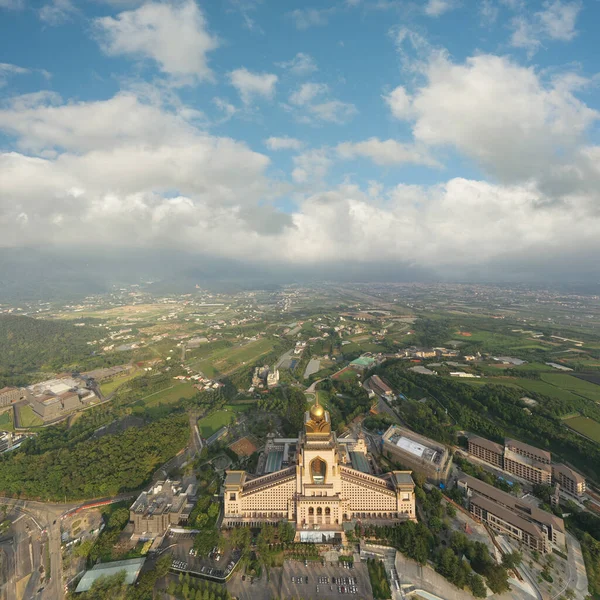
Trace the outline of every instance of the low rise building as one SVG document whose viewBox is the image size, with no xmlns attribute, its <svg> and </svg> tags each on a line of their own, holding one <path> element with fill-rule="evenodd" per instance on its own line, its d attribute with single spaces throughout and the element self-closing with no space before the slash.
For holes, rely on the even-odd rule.
<svg viewBox="0 0 600 600">
<path fill-rule="evenodd" d="M 469 453 L 484 461 L 497 466 L 503 469 L 503 463 L 504 447 L 500 444 L 491 441 L 481 437 L 475 436 L 468 439 L 468 449 Z"/>
<path fill-rule="evenodd" d="M 458 487 L 464 490 L 469 498 L 469 508 L 470 512 L 499 532 L 507 535 L 525 544 L 531 548 L 545 553 L 552 552 L 552 545 L 563 550 L 566 542 L 565 533 L 565 528 L 563 520 L 548 512 L 531 505 L 476 478 L 466 475 L 457 481 Z"/>
<path fill-rule="evenodd" d="M 163 534 L 171 526 L 186 523 L 193 506 L 189 501 L 189 497 L 193 495 L 193 490 L 191 485 L 185 491 L 179 481 L 166 480 L 157 482 L 147 491 L 142 492 L 130 508 L 130 520 L 134 526 L 134 534 L 147 539 L 153 538 Z"/>
<path fill-rule="evenodd" d="M 146 559 L 144 557 L 131 559 L 97 564 L 84 573 L 75 590 L 76 593 L 87 592 L 98 579 L 111 577 L 121 573 L 125 574 L 123 583 L 126 585 L 133 585 L 136 581 L 140 573 Z"/>
<path fill-rule="evenodd" d="M 388 398 L 392 398 L 394 395 L 393 391 L 378 375 L 374 375 L 365 382 L 365 387 L 372 391 L 376 394 Z"/>
<path fill-rule="evenodd" d="M 570 494 L 581 498 L 585 493 L 586 489 L 586 481 L 584 477 L 569 467 L 563 464 L 552 464 L 552 477 L 555 482 L 559 484 L 563 490 Z"/>
<path fill-rule="evenodd" d="M 447 448 L 442 444 L 399 426 L 391 425 L 382 438 L 382 452 L 388 458 L 397 462 L 406 467 L 423 474 L 432 482 L 444 482 L 447 478 L 452 462 L 452 458 Z"/>
<path fill-rule="evenodd" d="M 5 387 L 0 390 L 0 408 L 4 407 L 9 406 L 20 400 L 25 397 L 25 393 L 22 389 L 14 387 Z"/>
</svg>

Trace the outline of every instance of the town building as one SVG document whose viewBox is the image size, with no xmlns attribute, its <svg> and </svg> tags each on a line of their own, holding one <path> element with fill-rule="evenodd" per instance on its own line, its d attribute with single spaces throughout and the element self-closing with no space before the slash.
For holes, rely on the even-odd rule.
<svg viewBox="0 0 600 600">
<path fill-rule="evenodd" d="M 25 393 L 22 389 L 14 387 L 5 387 L 0 390 L 0 408 L 6 407 L 11 405 L 25 397 Z"/>
<path fill-rule="evenodd" d="M 535 459 L 505 447 L 504 456 L 504 470 L 533 484 L 539 484 L 550 485 L 552 480 L 552 470 L 549 463 L 541 462 Z"/>
<path fill-rule="evenodd" d="M 554 481 L 560 485 L 561 489 L 574 496 L 581 497 L 586 493 L 586 481 L 584 477 L 569 467 L 563 464 L 552 464 L 552 477 Z"/>
<path fill-rule="evenodd" d="M 363 371 L 371 368 L 375 366 L 377 362 L 374 358 L 367 356 L 362 356 L 350 362 L 349 366 L 354 369 L 359 371 Z"/>
<path fill-rule="evenodd" d="M 471 476 L 466 475 L 457 481 L 458 487 L 464 490 L 469 498 L 469 509 L 471 513 L 500 533 L 507 535 L 535 550 L 545 553 L 552 552 L 553 545 L 563 551 L 566 542 L 565 533 L 565 528 L 563 520 L 548 512 L 524 502 L 515 497 Z"/>
<path fill-rule="evenodd" d="M 375 395 L 381 396 L 387 398 L 393 398 L 394 394 L 392 389 L 377 375 L 374 375 L 365 382 L 365 387 L 369 390 L 373 391 Z"/>
<path fill-rule="evenodd" d="M 507 449 L 517 454 L 531 459 L 536 462 L 549 465 L 551 464 L 551 453 L 513 439 L 505 439 L 505 450 Z"/>
<path fill-rule="evenodd" d="M 369 474 L 364 440 L 340 440 L 331 429 L 330 415 L 317 401 L 305 415 L 304 431 L 296 438 L 281 440 L 272 439 L 267 456 L 264 470 L 267 474 L 255 477 L 244 471 L 227 471 L 224 487 L 224 526 L 229 526 L 286 520 L 295 524 L 299 541 L 326 541 L 340 538 L 344 523 L 359 519 L 363 521 L 380 522 L 416 521 L 414 486 L 410 471 L 394 471 L 380 477 Z M 352 457 L 352 453 L 362 453 L 363 461 Z"/>
<path fill-rule="evenodd" d="M 405 467 L 425 475 L 430 481 L 438 483 L 446 481 L 452 462 L 452 458 L 447 448 L 442 444 L 399 426 L 391 425 L 382 437 L 382 453 L 388 458 L 399 463 Z"/>
<path fill-rule="evenodd" d="M 481 437 L 476 436 L 468 439 L 468 449 L 469 453 L 478 458 L 496 466 L 503 468 L 504 447 L 501 445 Z"/>
<path fill-rule="evenodd" d="M 159 481 L 148 490 L 141 493 L 130 508 L 130 520 L 134 526 L 134 534 L 143 539 L 150 539 L 163 534 L 171 526 L 175 526 L 181 523 L 186 523 L 193 506 L 189 499 L 193 494 L 193 485 L 184 490 L 179 481 L 165 480 L 167 481 Z"/>
<path fill-rule="evenodd" d="M 93 391 L 88 388 L 86 380 L 65 376 L 31 385 L 25 391 L 32 410 L 44 421 L 52 421 L 68 415 L 75 411 L 90 406 L 100 400 Z"/>
</svg>

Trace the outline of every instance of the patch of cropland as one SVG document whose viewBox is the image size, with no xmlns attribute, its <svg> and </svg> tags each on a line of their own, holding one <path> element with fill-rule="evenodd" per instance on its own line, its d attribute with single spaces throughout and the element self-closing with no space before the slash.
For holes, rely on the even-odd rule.
<svg viewBox="0 0 600 600">
<path fill-rule="evenodd" d="M 600 423 L 587 417 L 579 416 L 567 419 L 564 421 L 567 426 L 584 436 L 600 444 Z"/>
</svg>

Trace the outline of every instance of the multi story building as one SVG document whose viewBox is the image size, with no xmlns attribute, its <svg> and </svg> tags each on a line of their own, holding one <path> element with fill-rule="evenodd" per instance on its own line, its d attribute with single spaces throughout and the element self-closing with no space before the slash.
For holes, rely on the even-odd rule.
<svg viewBox="0 0 600 600">
<path fill-rule="evenodd" d="M 8 406 L 20 400 L 25 396 L 25 392 L 19 388 L 13 387 L 5 387 L 0 390 L 0 408 Z"/>
<path fill-rule="evenodd" d="M 572 495 L 579 497 L 584 496 L 586 489 L 586 481 L 584 477 L 572 469 L 563 464 L 552 464 L 552 477 L 555 482 L 560 484 L 562 489 Z"/>
<path fill-rule="evenodd" d="M 517 476 L 533 484 L 541 484 L 550 485 L 552 480 L 552 470 L 549 463 L 542 462 L 523 454 L 515 452 L 507 447 L 505 447 L 504 456 L 504 470 Z"/>
<path fill-rule="evenodd" d="M 304 431 L 296 438 L 273 440 L 272 446 L 278 460 L 271 460 L 271 452 L 266 460 L 267 470 L 277 469 L 257 478 L 244 471 L 227 471 L 224 487 L 224 526 L 286 520 L 295 524 L 300 541 L 323 541 L 339 536 L 344 523 L 356 519 L 381 522 L 411 520 L 416 521 L 414 485 L 410 471 L 394 471 L 381 477 L 352 468 L 349 463 L 344 463 L 344 457 L 367 447 L 357 442 L 348 450 L 331 430 L 330 415 L 317 402 L 305 416 Z M 291 447 L 295 447 L 294 460 L 288 458 Z M 284 457 L 290 466 L 280 468 Z"/>
<path fill-rule="evenodd" d="M 404 428 L 393 425 L 382 436 L 382 452 L 388 458 L 398 462 L 402 465 L 424 475 L 432 482 L 442 482 L 446 480 L 452 463 L 452 458 L 446 447 L 442 444 Z"/>
<path fill-rule="evenodd" d="M 507 535 L 525 544 L 531 548 L 545 553 L 552 552 L 552 545 L 563 550 L 566 543 L 564 521 L 554 515 L 522 501 L 515 497 L 471 476 L 465 476 L 457 481 L 458 487 L 464 490 L 469 498 L 469 508 L 470 512 L 499 532 Z"/>
<path fill-rule="evenodd" d="M 503 463 L 504 447 L 501 445 L 481 437 L 473 437 L 468 439 L 468 449 L 469 453 L 489 463 L 497 466 L 503 469 Z"/>
<path fill-rule="evenodd" d="M 505 451 L 508 450 L 538 463 L 550 465 L 551 463 L 551 453 L 513 439 L 505 439 Z"/>
<path fill-rule="evenodd" d="M 130 520 L 134 526 L 134 534 L 142 538 L 150 539 L 161 535 L 171 526 L 186 522 L 194 505 L 188 501 L 193 492 L 193 487 L 189 486 L 184 492 L 179 481 L 166 480 L 157 482 L 150 490 L 142 492 L 130 508 Z"/>
</svg>

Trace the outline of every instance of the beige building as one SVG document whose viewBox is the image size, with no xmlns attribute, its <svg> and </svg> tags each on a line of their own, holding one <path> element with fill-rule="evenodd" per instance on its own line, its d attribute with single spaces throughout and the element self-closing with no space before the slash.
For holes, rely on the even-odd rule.
<svg viewBox="0 0 600 600">
<path fill-rule="evenodd" d="M 502 445 L 480 437 L 473 437 L 468 439 L 468 449 L 469 453 L 484 461 L 497 466 L 503 469 L 503 462 L 504 448 Z"/>
<path fill-rule="evenodd" d="M 171 526 L 186 522 L 193 507 L 189 500 L 192 493 L 192 485 L 184 491 L 179 481 L 166 480 L 157 482 L 150 490 L 142 492 L 130 508 L 130 520 L 134 526 L 134 534 L 147 539 L 161 535 Z"/>
<path fill-rule="evenodd" d="M 382 440 L 382 452 L 387 458 L 399 462 L 400 464 L 424 475 L 432 482 L 446 482 L 452 461 L 452 457 L 444 445 L 412 431 L 392 424 L 384 434 Z"/>
<path fill-rule="evenodd" d="M 344 462 L 345 456 L 361 450 L 361 444 L 356 443 L 350 452 L 331 430 L 330 414 L 317 403 L 305 414 L 305 428 L 297 440 L 287 440 L 288 445 L 296 441 L 295 455 L 289 466 L 256 478 L 243 471 L 227 471 L 224 488 L 224 526 L 286 520 L 295 523 L 300 541 L 330 539 L 342 531 L 343 523 L 357 519 L 372 521 L 416 520 L 414 486 L 410 471 L 395 471 L 380 477 L 353 468 Z"/>
<path fill-rule="evenodd" d="M 549 463 L 540 462 L 533 458 L 513 451 L 506 446 L 504 454 L 504 470 L 534 484 L 539 484 L 550 485 L 552 480 L 552 470 Z"/>
<path fill-rule="evenodd" d="M 505 451 L 509 450 L 517 454 L 530 459 L 538 463 L 550 465 L 551 463 L 551 453 L 540 449 L 519 441 L 511 439 L 505 439 Z"/>
<path fill-rule="evenodd" d="M 564 551 L 566 541 L 565 536 L 565 528 L 563 520 L 548 512 L 531 505 L 476 478 L 466 475 L 457 481 L 458 487 L 464 490 L 469 498 L 469 506 L 470 512 L 489 525 L 499 533 L 507 535 L 531 548 L 544 553 L 552 552 L 553 545 Z"/>
<path fill-rule="evenodd" d="M 25 392 L 19 388 L 13 387 L 5 387 L 0 390 L 0 408 L 8 406 L 20 400 L 25 396 Z"/>
<path fill-rule="evenodd" d="M 585 494 L 586 488 L 586 481 L 584 477 L 572 469 L 563 464 L 552 464 L 552 477 L 555 482 L 559 483 L 563 490 L 575 496 L 581 497 Z"/>
</svg>

